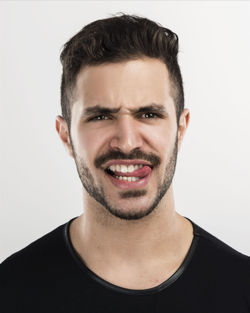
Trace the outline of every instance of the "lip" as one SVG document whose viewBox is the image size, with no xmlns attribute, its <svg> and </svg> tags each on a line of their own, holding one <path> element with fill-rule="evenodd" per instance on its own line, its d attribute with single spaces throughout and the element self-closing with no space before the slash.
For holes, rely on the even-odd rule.
<svg viewBox="0 0 250 313">
<path fill-rule="evenodd" d="M 137 189 L 145 187 L 148 183 L 152 174 L 152 169 L 149 174 L 137 181 L 134 182 L 130 181 L 132 182 L 117 179 L 114 177 L 110 175 L 106 172 L 105 173 L 113 184 L 114 185 L 118 188 L 123 189 L 128 189 L 132 188 L 133 189 Z"/>
<path fill-rule="evenodd" d="M 147 165 L 152 168 L 152 165 L 144 160 L 112 160 L 108 162 L 104 165 L 105 170 L 106 169 L 112 165 L 116 165 L 118 164 L 130 166 L 128 165 L 138 165 L 140 164 Z"/>
</svg>

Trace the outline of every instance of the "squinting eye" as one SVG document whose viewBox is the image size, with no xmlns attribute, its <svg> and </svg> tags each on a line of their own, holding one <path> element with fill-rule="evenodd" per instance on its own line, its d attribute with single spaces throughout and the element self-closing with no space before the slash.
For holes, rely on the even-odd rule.
<svg viewBox="0 0 250 313">
<path fill-rule="evenodd" d="M 159 115 L 155 113 L 149 112 L 147 113 L 142 114 L 145 115 L 150 116 L 150 118 L 154 118 L 157 117 L 155 118 L 159 117 Z"/>
<path fill-rule="evenodd" d="M 104 120 L 104 118 L 101 117 L 105 117 L 105 119 L 109 119 L 108 118 L 108 117 L 104 115 L 98 115 L 100 116 L 96 116 L 94 117 L 89 119 L 89 121 L 93 121 Z"/>
</svg>

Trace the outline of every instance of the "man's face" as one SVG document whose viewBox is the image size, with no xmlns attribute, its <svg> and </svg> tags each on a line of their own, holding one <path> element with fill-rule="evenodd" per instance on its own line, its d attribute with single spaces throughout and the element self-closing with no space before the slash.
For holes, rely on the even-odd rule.
<svg viewBox="0 0 250 313">
<path fill-rule="evenodd" d="M 80 179 L 88 194 L 113 215 L 122 219 L 138 219 L 144 217 L 154 210 L 171 185 L 175 169 L 178 147 L 178 135 L 175 109 L 171 93 L 168 72 L 164 63 L 156 59 L 145 58 L 119 63 L 85 67 L 80 72 L 77 78 L 75 102 L 72 107 L 71 140 L 73 148 L 73 153 Z"/>
</svg>

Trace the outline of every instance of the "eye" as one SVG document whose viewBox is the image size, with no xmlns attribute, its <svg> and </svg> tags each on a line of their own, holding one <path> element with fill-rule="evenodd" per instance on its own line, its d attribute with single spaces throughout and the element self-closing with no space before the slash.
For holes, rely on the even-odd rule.
<svg viewBox="0 0 250 313">
<path fill-rule="evenodd" d="M 156 113 L 151 112 L 147 112 L 148 113 L 144 113 L 142 116 L 144 115 L 147 119 L 150 118 L 150 119 L 155 118 L 161 117 L 160 116 L 160 115 Z M 149 117 L 146 117 L 147 116 Z"/>
<path fill-rule="evenodd" d="M 108 119 L 108 116 L 104 115 L 99 115 L 94 117 L 93 117 L 88 120 L 89 121 L 95 121 L 104 120 Z"/>
</svg>

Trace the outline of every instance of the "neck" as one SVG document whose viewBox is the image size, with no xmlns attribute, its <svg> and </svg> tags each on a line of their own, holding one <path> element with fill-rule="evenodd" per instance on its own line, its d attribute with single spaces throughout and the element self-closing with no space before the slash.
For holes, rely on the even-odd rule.
<svg viewBox="0 0 250 313">
<path fill-rule="evenodd" d="M 84 213 L 72 222 L 70 230 L 71 239 L 74 246 L 78 253 L 90 267 L 98 267 L 99 259 L 101 264 L 116 265 L 121 262 L 136 266 L 147 266 L 159 261 L 164 262 L 177 259 L 184 253 L 187 252 L 187 245 L 189 247 L 192 234 L 192 228 L 190 222 L 175 212 L 172 185 L 161 201 L 157 208 L 147 216 L 141 219 L 135 220 L 122 220 L 112 215 L 104 208 L 93 203 L 93 199 L 85 199 L 84 204 Z"/>
</svg>

